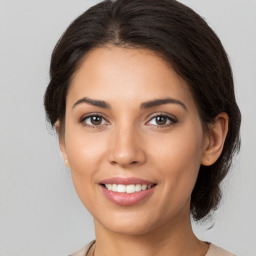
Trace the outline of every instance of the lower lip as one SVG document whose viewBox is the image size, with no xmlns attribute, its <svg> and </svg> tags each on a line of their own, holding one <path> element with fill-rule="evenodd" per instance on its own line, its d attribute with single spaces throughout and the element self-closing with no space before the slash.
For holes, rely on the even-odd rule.
<svg viewBox="0 0 256 256">
<path fill-rule="evenodd" d="M 101 186 L 102 190 L 104 194 L 109 200 L 118 205 L 123 206 L 129 206 L 134 205 L 145 199 L 151 195 L 153 193 L 155 186 L 154 186 L 149 189 L 138 192 L 132 193 L 120 193 L 112 191 L 107 189 L 103 186 Z"/>
</svg>

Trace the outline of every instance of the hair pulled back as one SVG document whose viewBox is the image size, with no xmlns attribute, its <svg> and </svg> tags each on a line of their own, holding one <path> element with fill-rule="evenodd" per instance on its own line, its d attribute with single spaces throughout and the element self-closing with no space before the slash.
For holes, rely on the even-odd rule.
<svg viewBox="0 0 256 256">
<path fill-rule="evenodd" d="M 207 127 L 208 123 L 214 122 L 215 117 L 222 112 L 226 112 L 229 117 L 229 128 L 222 153 L 218 160 L 212 166 L 201 166 L 196 184 L 193 190 L 191 200 L 191 212 L 194 219 L 199 220 L 208 215 L 211 211 L 216 209 L 221 198 L 220 183 L 226 175 L 230 167 L 234 153 L 239 150 L 240 142 L 239 133 L 241 117 L 235 98 L 232 73 L 226 53 L 218 37 L 201 17 L 188 7 L 174 0 L 133 0 L 121 0 L 113 1 L 107 0 L 93 6 L 76 19 L 67 29 L 58 42 L 52 54 L 50 70 L 50 81 L 45 94 L 44 103 L 48 121 L 54 126 L 58 119 L 62 127 L 65 120 L 66 96 L 72 79 L 82 60 L 92 49 L 110 44 L 122 47 L 140 48 L 152 50 L 170 64 L 180 77 L 186 81 L 195 99 L 203 126 Z"/>
</svg>

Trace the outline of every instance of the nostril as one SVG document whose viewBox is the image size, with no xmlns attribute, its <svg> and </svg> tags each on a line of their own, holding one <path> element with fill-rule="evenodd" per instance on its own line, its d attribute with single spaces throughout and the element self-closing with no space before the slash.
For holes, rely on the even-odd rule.
<svg viewBox="0 0 256 256">
<path fill-rule="evenodd" d="M 118 149 L 117 147 L 112 150 L 111 149 L 108 156 L 108 160 L 111 164 L 111 165 L 130 166 L 135 166 L 144 163 L 146 159 L 145 153 L 141 151 L 133 150 L 129 149 L 129 147 L 127 147 L 124 149 Z"/>
</svg>

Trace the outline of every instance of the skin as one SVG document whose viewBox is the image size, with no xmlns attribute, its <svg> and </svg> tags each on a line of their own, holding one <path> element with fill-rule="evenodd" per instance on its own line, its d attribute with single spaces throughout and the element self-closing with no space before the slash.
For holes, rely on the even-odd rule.
<svg viewBox="0 0 256 256">
<path fill-rule="evenodd" d="M 209 132 L 203 131 L 196 105 L 188 86 L 174 71 L 166 62 L 149 50 L 121 48 L 114 46 L 93 49 L 86 57 L 75 74 L 68 92 L 66 100 L 65 134 L 59 134 L 61 151 L 66 165 L 70 168 L 74 186 L 81 201 L 94 217 L 96 242 L 95 256 L 136 255 L 146 256 L 153 255 L 205 255 L 209 246 L 196 238 L 192 231 L 190 219 L 190 197 L 197 178 L 200 164 L 209 165 L 215 162 L 220 155 L 228 128 L 228 117 L 224 112 L 218 115 L 214 124 L 209 127 Z M 144 200 L 132 206 L 119 206 L 108 200 L 102 192 L 100 181 L 112 177 L 137 177 L 151 181 L 157 184 L 152 194 Z M 167 103 L 145 109 L 139 108 L 144 102 L 169 97 L 182 103 Z M 77 103 L 83 97 L 104 101 L 112 108 L 106 109 L 83 102 Z M 93 115 L 97 114 L 103 117 L 95 126 L 91 126 L 93 119 L 83 117 L 88 114 Z M 166 124 L 158 123 L 156 117 L 160 114 L 171 117 L 164 119 Z M 59 121 L 55 127 L 59 131 Z"/>
</svg>

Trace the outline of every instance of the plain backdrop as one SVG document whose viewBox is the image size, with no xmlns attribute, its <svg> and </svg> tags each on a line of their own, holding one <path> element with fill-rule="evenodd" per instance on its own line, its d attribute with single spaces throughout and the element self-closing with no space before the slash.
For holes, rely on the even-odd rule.
<svg viewBox="0 0 256 256">
<path fill-rule="evenodd" d="M 51 53 L 55 44 L 70 22 L 89 7 L 100 1 L 84 0 L 0 0 L 0 256 L 62 256 L 67 255 L 79 249 L 94 238 L 93 223 L 92 218 L 79 200 L 74 190 L 69 170 L 64 165 L 59 152 L 57 138 L 46 123 L 43 105 L 43 95 L 49 80 L 48 73 Z M 239 255 L 256 255 L 256 185 L 256 170 L 255 166 L 256 152 L 256 99 L 256 0 L 183 0 L 182 2 L 188 5 L 205 18 L 221 39 L 230 59 L 234 75 L 237 99 L 243 116 L 241 135 L 242 141 L 241 152 L 235 160 L 233 168 L 223 185 L 224 197 L 220 207 L 213 219 L 204 225 L 194 225 L 195 231 L 201 239 L 213 242 Z M 214 224 L 213 228 L 207 229 Z"/>
</svg>

